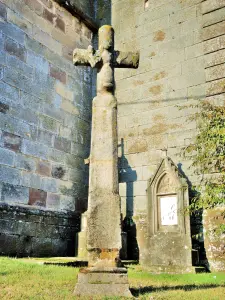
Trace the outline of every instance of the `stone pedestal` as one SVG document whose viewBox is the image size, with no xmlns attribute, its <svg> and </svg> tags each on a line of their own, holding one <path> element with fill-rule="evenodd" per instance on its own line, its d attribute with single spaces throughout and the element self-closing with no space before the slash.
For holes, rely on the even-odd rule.
<svg viewBox="0 0 225 300">
<path fill-rule="evenodd" d="M 74 295 L 79 296 L 112 296 L 129 297 L 133 297 L 129 289 L 127 270 L 124 268 L 104 268 L 100 269 L 96 268 L 85 268 L 80 270 L 78 277 L 78 281 L 74 291 Z"/>
</svg>

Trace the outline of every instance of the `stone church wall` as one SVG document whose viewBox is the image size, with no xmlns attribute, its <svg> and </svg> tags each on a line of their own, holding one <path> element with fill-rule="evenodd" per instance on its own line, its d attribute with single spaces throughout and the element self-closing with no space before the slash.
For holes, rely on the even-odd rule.
<svg viewBox="0 0 225 300">
<path fill-rule="evenodd" d="M 206 79 L 206 86 L 205 84 L 207 99 L 215 104 L 221 105 L 225 105 L 225 28 L 225 5 L 224 1 L 207 0 L 207 1 L 202 2 L 201 6 L 202 18 L 202 35 L 204 58 L 204 63 Z M 205 244 L 206 253 L 209 264 L 210 270 L 215 271 L 225 271 L 225 236 L 223 231 L 219 233 L 218 231 L 219 225 L 225 225 L 225 220 L 222 214 L 223 208 L 218 208 L 204 212 L 203 216 Z"/>
<path fill-rule="evenodd" d="M 116 94 L 118 102 L 118 117 L 119 145 L 122 145 L 120 171 L 120 194 L 122 198 L 122 207 L 123 215 L 132 216 L 137 228 L 137 236 L 140 253 L 140 260 L 145 252 L 147 202 L 146 189 L 150 178 L 156 170 L 159 162 L 163 156 L 163 149 L 167 149 L 167 154 L 178 166 L 192 184 L 198 183 L 198 178 L 189 167 L 192 160 L 183 160 L 180 155 L 182 147 L 188 145 L 196 133 L 196 123 L 186 121 L 189 114 L 193 113 L 193 109 L 179 110 L 178 106 L 187 104 L 209 97 L 213 100 L 224 100 L 224 39 L 224 1 L 206 0 L 208 1 L 194 0 L 187 1 L 177 0 L 170 1 L 166 0 L 149 1 L 131 0 L 112 0 L 112 23 L 116 32 L 115 36 L 116 48 L 127 50 L 140 50 L 140 64 L 138 70 L 116 70 Z"/>
<path fill-rule="evenodd" d="M 75 212 L 59 212 L 47 210 L 41 210 L 37 207 L 33 207 L 29 209 L 26 207 L 1 204 L 0 207 L 0 224 L 1 228 L 0 241 L 0 251 L 1 255 L 22 257 L 27 256 L 31 257 L 66 256 L 74 256 L 77 252 L 77 239 L 76 232 L 80 231 L 80 214 Z"/>
<path fill-rule="evenodd" d="M 85 48 L 91 43 L 92 33 L 90 29 L 53 0 L 0 0 L 0 7 L 0 162 L 0 240 L 1 246 L 0 253 L 18 255 L 37 255 L 36 247 L 48 243 L 49 255 L 56 255 L 57 251 L 52 249 L 59 249 L 58 255 L 62 255 L 62 247 L 65 255 L 70 247 L 70 255 L 75 254 L 75 235 L 79 228 L 79 218 L 77 213 L 85 210 L 87 206 L 87 173 L 83 161 L 89 154 L 92 89 L 91 88 L 92 77 L 91 70 L 87 68 L 75 68 L 72 63 L 72 52 L 75 47 Z M 10 241 L 17 244 L 10 253 Z M 88 14 L 94 13 L 94 9 L 89 9 Z M 72 237 L 70 232 L 74 230 Z M 80 9 L 85 8 L 81 5 Z"/>
</svg>

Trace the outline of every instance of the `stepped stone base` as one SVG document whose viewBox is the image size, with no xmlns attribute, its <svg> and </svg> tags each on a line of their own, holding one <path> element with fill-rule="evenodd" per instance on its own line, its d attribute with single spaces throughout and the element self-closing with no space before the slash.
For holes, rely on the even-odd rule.
<svg viewBox="0 0 225 300">
<path fill-rule="evenodd" d="M 95 268 L 84 268 L 79 271 L 78 277 L 78 281 L 75 287 L 74 295 L 79 296 L 115 296 L 132 297 L 129 287 L 127 271 L 125 268 L 105 268 L 101 269 Z"/>
</svg>

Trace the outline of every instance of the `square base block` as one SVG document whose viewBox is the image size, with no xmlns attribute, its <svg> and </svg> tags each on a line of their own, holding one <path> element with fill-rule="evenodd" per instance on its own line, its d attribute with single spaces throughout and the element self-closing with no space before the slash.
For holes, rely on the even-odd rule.
<svg viewBox="0 0 225 300">
<path fill-rule="evenodd" d="M 92 268 L 84 268 L 79 270 L 78 277 L 78 281 L 75 287 L 74 295 L 79 296 L 115 296 L 132 297 L 129 287 L 127 271 L 125 268 L 106 268 L 102 269 Z"/>
</svg>

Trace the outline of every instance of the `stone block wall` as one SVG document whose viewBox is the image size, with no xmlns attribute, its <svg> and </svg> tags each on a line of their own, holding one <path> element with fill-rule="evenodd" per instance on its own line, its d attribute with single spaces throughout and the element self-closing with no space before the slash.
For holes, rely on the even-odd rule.
<svg viewBox="0 0 225 300">
<path fill-rule="evenodd" d="M 207 99 L 215 104 L 224 104 L 225 96 L 224 97 L 225 89 L 225 24 L 225 3 L 222 1 L 207 0 L 202 2 L 201 6 L 202 18 L 202 23 L 203 27 L 202 32 L 203 49 L 204 57 L 204 63 L 206 78 L 206 84 L 205 86 Z"/>
<path fill-rule="evenodd" d="M 201 7 L 203 26 L 202 31 L 202 35 L 204 58 L 204 63 L 206 79 L 205 89 L 206 91 L 207 100 L 218 105 L 225 105 L 225 5 L 224 1 L 207 0 L 202 2 Z M 209 267 L 211 271 L 225 271 L 225 240 L 224 229 L 220 231 L 219 225 L 225 227 L 225 219 L 221 212 L 224 212 L 224 208 L 220 207 L 207 211 L 205 211 L 203 215 L 204 231 L 204 235 L 206 255 L 209 263 Z"/>
<path fill-rule="evenodd" d="M 113 0 L 97 0 L 96 3 L 96 20 L 100 26 L 105 25 L 110 25 L 112 21 L 111 19 L 112 1 Z"/>
<path fill-rule="evenodd" d="M 176 0 L 141 1 L 137 0 L 112 0 L 112 23 L 115 29 L 116 48 L 123 50 L 140 50 L 140 64 L 138 70 L 116 70 L 116 91 L 118 103 L 118 114 L 119 148 L 122 144 L 120 166 L 120 193 L 122 200 L 122 209 L 123 215 L 133 216 L 137 229 L 137 236 L 140 253 L 140 260 L 145 251 L 147 235 L 147 202 L 146 189 L 150 178 L 156 170 L 158 164 L 166 150 L 169 157 L 175 162 L 191 184 L 196 184 L 200 178 L 189 168 L 192 159 L 184 160 L 181 155 L 182 148 L 190 144 L 195 136 L 196 132 L 196 123 L 186 120 L 195 110 L 190 108 L 181 110 L 177 107 L 195 102 L 205 98 L 219 104 L 224 104 L 224 61 L 225 35 L 224 12 L 225 6 L 224 1 L 203 0 L 192 0 L 188 1 Z M 208 239 L 205 246 L 210 248 Z"/>
<path fill-rule="evenodd" d="M 202 41 L 202 25 L 203 19 L 201 5 L 201 0 L 182 1 L 178 0 L 169 1 L 165 0 L 153 1 L 125 0 L 121 1 L 115 0 L 112 3 L 112 21 L 115 31 L 116 48 L 123 50 L 140 50 L 140 64 L 138 70 L 116 70 L 116 91 L 118 103 L 118 117 L 119 145 L 123 139 L 122 163 L 120 171 L 120 194 L 122 198 L 122 206 L 123 214 L 133 215 L 137 228 L 137 234 L 139 249 L 145 249 L 146 229 L 147 202 L 146 189 L 150 178 L 156 170 L 158 164 L 167 150 L 167 155 L 178 165 L 180 169 L 193 184 L 197 182 L 198 178 L 189 167 L 192 159 L 184 161 L 180 155 L 182 147 L 190 143 L 196 132 L 196 122 L 188 122 L 187 117 L 195 111 L 191 108 L 182 110 L 178 107 L 206 97 L 206 76 L 204 59 L 204 49 Z M 143 251 L 140 251 L 141 260 Z"/>
<path fill-rule="evenodd" d="M 95 16 L 96 10 L 95 11 L 96 1 L 84 0 L 69 0 L 69 1 L 73 6 L 73 4 L 81 11 L 86 15 L 94 20 L 95 20 Z"/>
<path fill-rule="evenodd" d="M 44 211 L 62 212 L 81 212 L 87 209 L 87 173 L 83 161 L 89 154 L 92 89 L 91 90 L 92 74 L 89 68 L 75 68 L 72 63 L 72 52 L 75 47 L 85 48 L 92 42 L 92 33 L 90 29 L 53 0 L 0 0 L 0 7 L 0 167 L 0 202 L 12 206 L 26 206 L 28 217 L 33 214 L 29 212 L 29 208 L 33 207 L 40 210 L 43 220 L 50 218 Z M 23 235 L 23 231 L 13 233 L 15 226 L 13 225 L 9 234 Z M 5 234 L 5 227 L 0 225 L 0 233 Z M 7 254 L 7 250 L 1 249 L 1 253 Z M 42 239 L 37 234 L 30 236 Z M 15 222 L 19 220 L 19 213 Z M 5 223 L 1 219 L 1 224 Z M 43 231 L 45 226 L 43 222 Z"/>
<path fill-rule="evenodd" d="M 21 257 L 27 256 L 32 257 L 67 256 L 74 256 L 77 252 L 77 237 L 76 233 L 80 230 L 80 214 L 76 213 L 66 212 L 43 211 L 33 207 L 29 209 L 25 206 L 11 206 L 0 203 L 0 226 L 1 230 L 0 239 L 0 251 L 1 255 L 7 255 Z"/>
<path fill-rule="evenodd" d="M 84 12 L 86 16 L 92 20 L 98 25 L 96 26 L 103 26 L 101 25 L 111 24 L 111 0 L 96 0 L 92 1 L 88 0 L 68 0 L 68 1 L 71 5 L 75 5 L 80 11 Z M 58 2 L 67 2 L 64 0 L 55 0 Z"/>
</svg>

